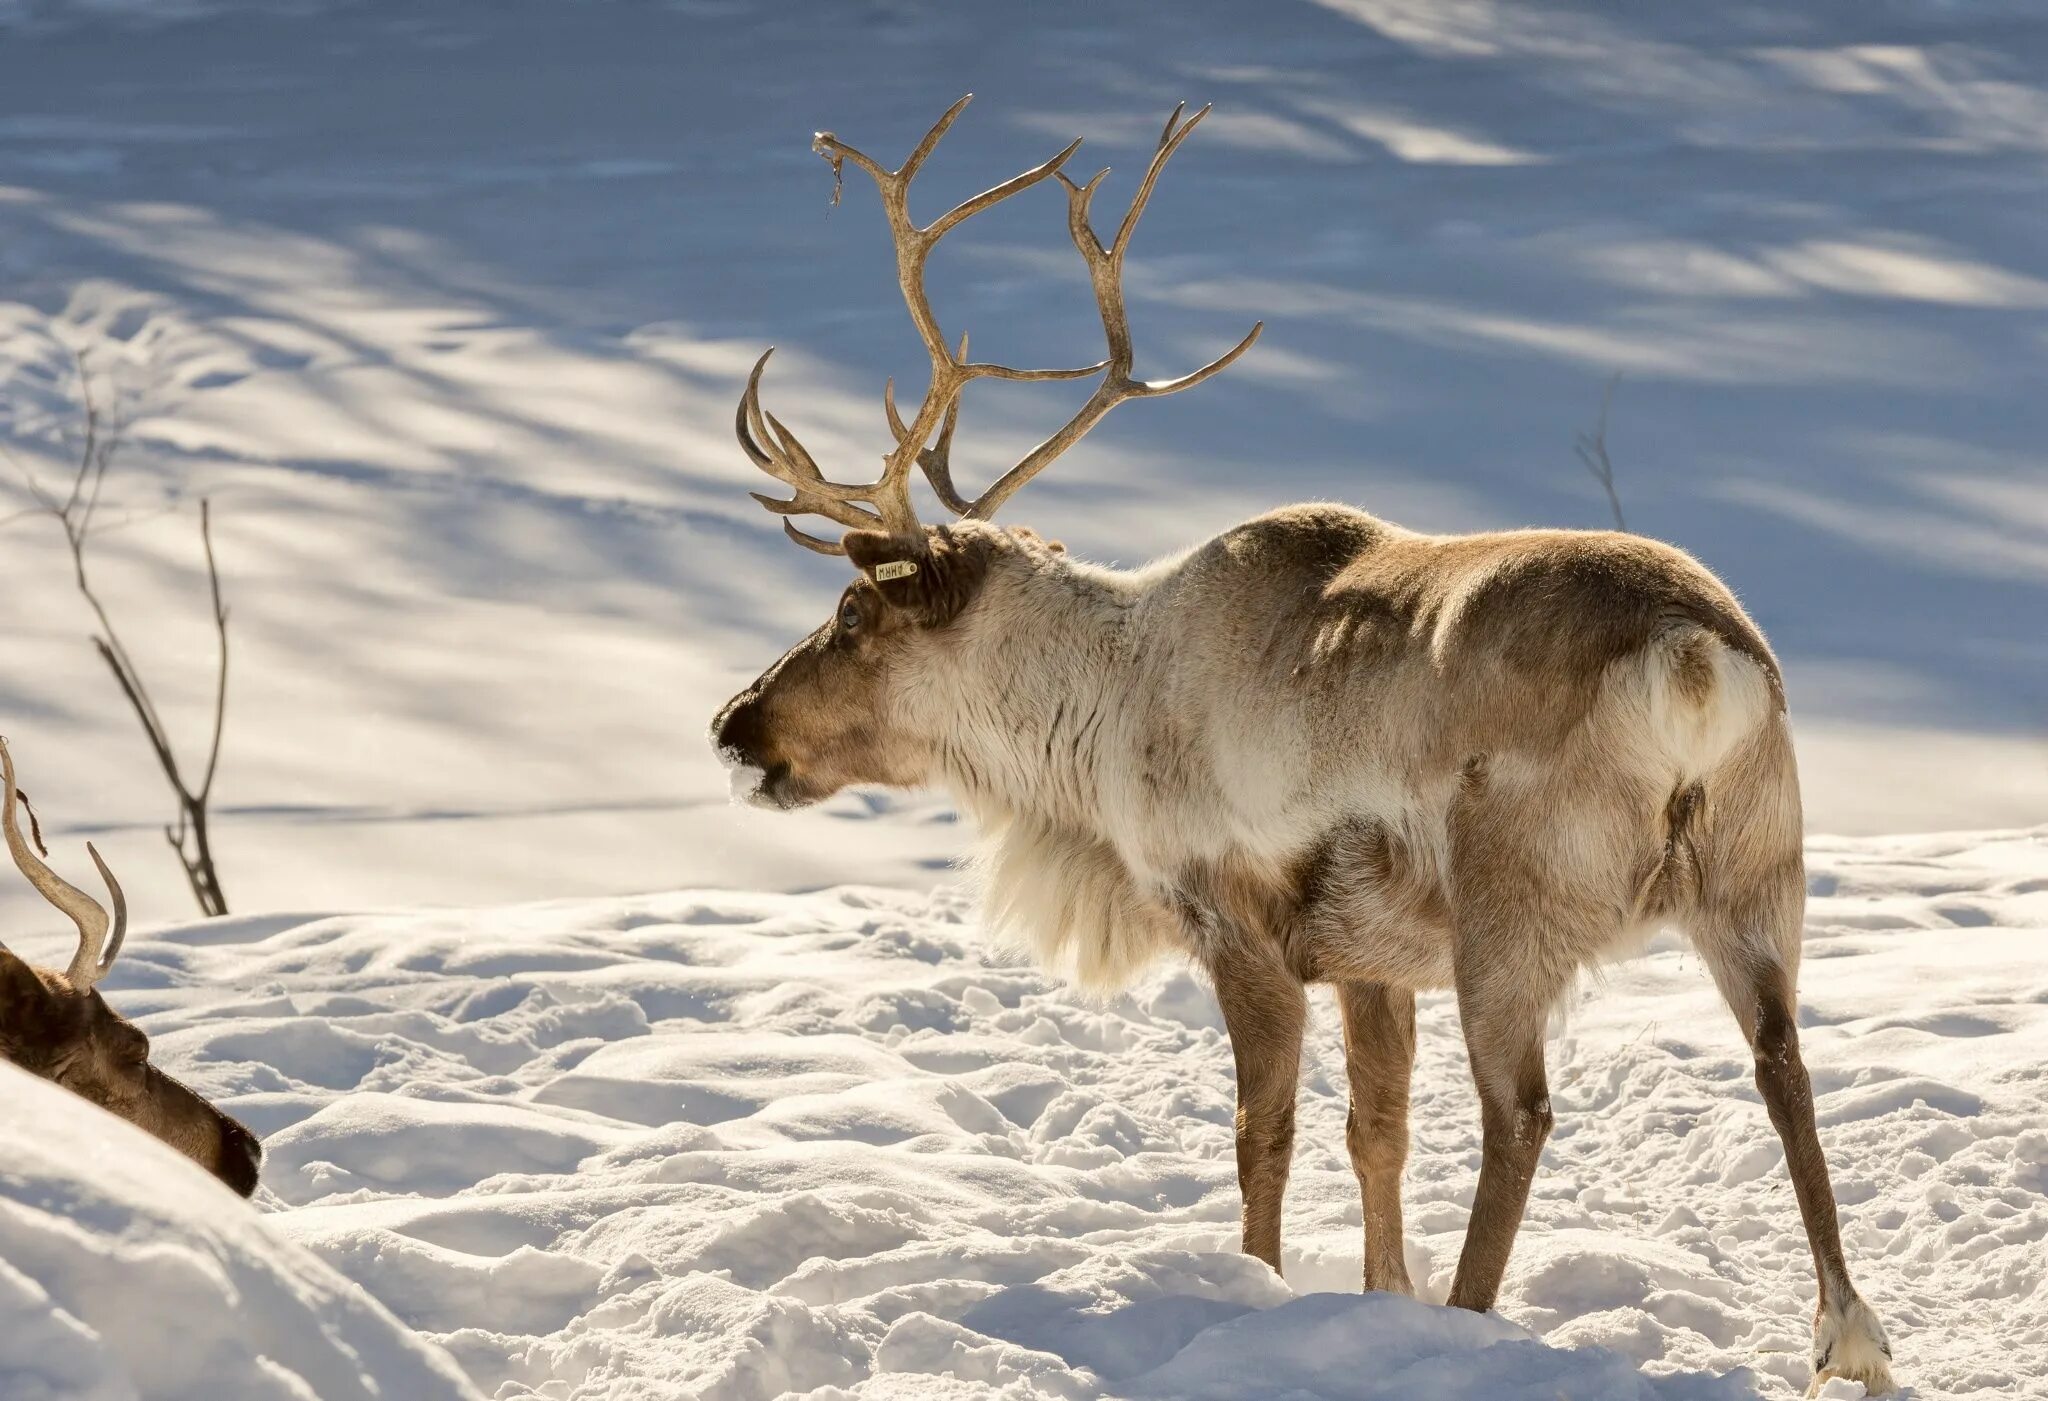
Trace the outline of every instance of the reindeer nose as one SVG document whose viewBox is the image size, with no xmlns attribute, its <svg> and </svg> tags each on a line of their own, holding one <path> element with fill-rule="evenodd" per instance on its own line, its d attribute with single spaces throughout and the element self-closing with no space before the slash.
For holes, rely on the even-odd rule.
<svg viewBox="0 0 2048 1401">
<path fill-rule="evenodd" d="M 728 761 L 758 766 L 764 736 L 763 709 L 757 692 L 745 692 L 729 701 L 713 722 L 711 733 L 712 741 L 722 758 Z"/>
<path fill-rule="evenodd" d="M 252 1196 L 259 1182 L 262 1148 L 255 1136 L 240 1122 L 222 1114 L 220 1132 L 220 1155 L 216 1175 L 237 1194 L 245 1198 Z"/>
</svg>

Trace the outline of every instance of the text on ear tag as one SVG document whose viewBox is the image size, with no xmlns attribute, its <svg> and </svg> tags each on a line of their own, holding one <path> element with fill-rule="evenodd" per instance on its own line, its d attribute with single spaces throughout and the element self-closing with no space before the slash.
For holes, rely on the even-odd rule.
<svg viewBox="0 0 2048 1401">
<path fill-rule="evenodd" d="M 918 571 L 918 564 L 912 560 L 883 562 L 873 569 L 873 577 L 879 582 L 886 582 L 915 575 Z"/>
</svg>

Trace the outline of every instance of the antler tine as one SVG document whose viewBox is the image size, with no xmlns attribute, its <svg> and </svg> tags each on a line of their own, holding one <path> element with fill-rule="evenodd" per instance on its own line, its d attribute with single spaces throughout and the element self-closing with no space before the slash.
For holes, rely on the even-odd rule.
<svg viewBox="0 0 2048 1401">
<path fill-rule="evenodd" d="M 826 486 L 812 459 L 787 429 L 763 410 L 759 400 L 760 379 L 775 347 L 769 347 L 757 361 L 751 373 L 736 415 L 736 431 L 748 456 L 773 476 L 794 478 L 791 484 L 818 487 Z"/>
<path fill-rule="evenodd" d="M 1180 145 L 1212 109 L 1212 104 L 1206 104 L 1183 124 L 1178 121 L 1187 103 L 1178 104 L 1168 119 L 1153 156 L 1120 226 L 1111 251 L 1120 256 L 1126 248 L 1148 203 L 1158 178 L 1167 162 Z"/>
<path fill-rule="evenodd" d="M 902 421 L 895 404 L 893 389 L 893 375 L 885 379 L 884 400 L 885 413 L 895 441 L 901 442 L 908 432 L 908 426 Z"/>
<path fill-rule="evenodd" d="M 959 223 L 1032 186 L 1058 171 L 1082 144 L 1082 138 L 1077 138 L 1057 154 L 1046 161 L 963 201 L 918 232 L 927 246 L 936 242 Z"/>
<path fill-rule="evenodd" d="M 128 922 L 127 905 L 123 889 L 93 843 L 87 842 L 87 850 L 109 892 L 112 909 L 112 928 L 107 937 L 104 949 L 94 961 L 94 971 L 89 976 L 90 983 L 95 983 L 113 967 L 125 942 Z M 85 951 L 82 945 L 69 976 L 76 986 L 81 975 L 77 969 L 77 959 L 83 957 Z"/>
<path fill-rule="evenodd" d="M 948 406 L 935 443 L 919 453 L 919 462 L 935 494 L 946 508 L 958 517 L 970 514 L 972 504 L 958 493 L 950 476 L 950 446 L 959 419 L 960 399 L 956 397 Z"/>
<path fill-rule="evenodd" d="M 115 908 L 111 938 L 108 911 L 83 892 L 69 883 L 38 858 L 20 831 L 16 809 L 19 793 L 13 760 L 4 737 L 0 742 L 0 827 L 13 860 L 34 888 L 51 904 L 73 922 L 79 932 L 79 944 L 65 976 L 78 991 L 89 990 L 105 972 L 126 936 L 126 897 L 107 866 L 90 843 L 88 848 L 110 891 Z"/>
<path fill-rule="evenodd" d="M 957 395 L 948 402 L 936 441 L 918 452 L 917 460 L 942 505 L 957 515 L 964 515 L 971 504 L 955 490 L 951 477 L 949 459 L 951 442 L 959 420 L 961 397 Z M 899 445 L 908 437 L 909 431 L 895 410 L 892 380 L 885 384 L 885 409 Z M 963 332 L 955 361 L 963 365 L 968 364 L 969 336 Z"/>
<path fill-rule="evenodd" d="M 1211 109 L 1207 104 L 1183 121 L 1184 101 L 1169 116 L 1138 188 L 1112 242 L 1105 246 L 1094 230 L 1090 216 L 1092 200 L 1108 170 L 1099 172 L 1083 185 L 1059 173 L 1068 198 L 1069 232 L 1088 269 L 1109 352 L 1103 381 L 1070 420 L 988 488 L 963 514 L 986 520 L 1019 489 L 1076 442 L 1115 407 L 1126 400 L 1161 396 L 1194 386 L 1228 368 L 1256 342 L 1264 327 L 1259 321 L 1232 349 L 1196 370 L 1174 379 L 1147 382 L 1131 376 L 1134 359 L 1122 281 L 1123 263 L 1137 225 L 1167 162 Z"/>
<path fill-rule="evenodd" d="M 772 347 L 757 360 L 735 415 L 735 432 L 742 449 L 757 467 L 793 490 L 792 499 L 784 500 L 756 492 L 749 494 L 767 509 L 779 515 L 821 515 L 851 528 L 871 528 L 884 525 L 884 517 L 856 503 L 864 490 L 826 482 L 807 450 L 780 421 L 760 408 L 759 389 L 764 369 L 773 351 Z M 824 554 L 844 553 L 838 545 L 798 531 L 785 520 L 785 531 L 798 543 Z"/>
<path fill-rule="evenodd" d="M 785 535 L 793 542 L 814 553 L 832 556 L 843 556 L 847 553 L 843 544 L 811 535 L 798 529 L 789 521 L 785 519 L 782 524 Z M 756 500 L 762 499 L 756 494 Z"/>
<path fill-rule="evenodd" d="M 906 184 L 914 178 L 918 171 L 957 118 L 973 100 L 974 94 L 970 92 L 962 96 L 936 121 L 894 174 L 896 178 Z"/>
</svg>

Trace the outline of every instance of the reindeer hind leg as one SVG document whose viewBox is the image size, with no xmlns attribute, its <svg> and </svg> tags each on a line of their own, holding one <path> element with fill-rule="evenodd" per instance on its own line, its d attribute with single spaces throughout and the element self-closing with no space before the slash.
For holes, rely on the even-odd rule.
<svg viewBox="0 0 2048 1401">
<path fill-rule="evenodd" d="M 1751 1046 L 1757 1089 L 1781 1142 L 1815 1267 L 1818 1290 L 1813 1346 L 1814 1390 L 1835 1376 L 1860 1382 L 1873 1397 L 1893 1391 L 1890 1344 L 1879 1321 L 1851 1282 L 1840 1235 L 1835 1199 L 1817 1128 L 1811 1082 L 1801 1054 L 1796 1014 L 1796 994 L 1806 894 L 1796 794 L 1787 741 L 1770 731 L 1708 785 L 1709 821 L 1702 846 L 1698 905 L 1686 921 L 1691 937 Z"/>
</svg>

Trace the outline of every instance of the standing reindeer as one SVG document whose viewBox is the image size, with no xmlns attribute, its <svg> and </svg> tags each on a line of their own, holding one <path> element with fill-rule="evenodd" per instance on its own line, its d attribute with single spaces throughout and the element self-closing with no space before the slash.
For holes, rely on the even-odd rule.
<svg viewBox="0 0 2048 1401">
<path fill-rule="evenodd" d="M 113 965 L 126 935 L 126 902 L 120 886 L 94 846 L 87 848 L 109 891 L 114 914 L 56 874 L 37 855 L 18 824 L 16 771 L 5 740 L 0 738 L 0 777 L 4 777 L 4 807 L 0 807 L 0 827 L 15 863 L 39 893 L 78 926 L 80 944 L 64 973 L 35 968 L 0 946 L 0 1058 L 69 1089 L 184 1153 L 244 1198 L 257 1187 L 261 1150 L 256 1137 L 243 1125 L 149 1063 L 148 1036 L 108 1006 L 95 985 Z"/>
<path fill-rule="evenodd" d="M 846 529 L 836 544 L 784 525 L 800 545 L 849 558 L 858 572 L 830 619 L 724 707 L 711 730 L 743 799 L 781 810 L 818 802 L 848 784 L 945 785 L 980 826 L 987 923 L 1086 987 L 1113 991 L 1167 951 L 1189 956 L 1212 977 L 1235 1054 L 1243 1249 L 1277 1269 L 1308 983 L 1336 985 L 1352 1093 L 1347 1143 L 1363 1196 L 1365 1287 L 1406 1292 L 1401 1194 L 1418 989 L 1454 987 L 1482 1110 L 1483 1164 L 1449 1303 L 1478 1311 L 1494 1304 L 1552 1118 L 1544 1064 L 1545 1022 L 1580 972 L 1668 922 L 1689 933 L 1753 1048 L 1757 1087 L 1780 1136 L 1818 1274 L 1813 1370 L 1890 1391 L 1886 1334 L 1849 1279 L 1794 1016 L 1804 897 L 1800 799 L 1779 668 L 1759 631 L 1716 577 L 1676 548 L 1624 533 L 1540 530 L 1429 537 L 1335 504 L 1296 505 L 1250 521 L 1180 555 L 1130 572 L 1078 562 L 1029 531 L 992 525 L 995 510 L 1120 402 L 1187 389 L 1230 365 L 1259 334 L 1180 380 L 1137 381 L 1120 277 L 1132 234 L 1164 165 L 1209 109 L 1170 118 L 1127 214 L 1107 245 L 1089 221 L 1100 176 L 1078 186 L 1061 169 L 1077 145 L 919 227 L 906 208 L 910 182 L 967 101 L 962 98 L 894 171 L 824 132 L 814 149 L 873 177 L 894 238 L 902 293 L 931 361 L 930 390 L 907 426 L 885 394 L 896 445 L 874 483 L 834 483 L 760 399 L 762 355 L 736 416 L 740 446 L 793 497 L 756 496 L 772 513 L 823 516 Z M 931 313 L 922 274 L 934 244 L 966 218 L 1051 176 L 1065 186 L 1070 233 L 1090 272 L 1110 355 L 1084 369 L 1018 370 L 954 354 Z M 964 387 L 975 380 L 1088 377 L 1100 381 L 1074 417 L 971 501 L 954 489 L 948 457 Z M 922 526 L 910 501 L 911 472 L 921 470 L 957 523 Z"/>
</svg>

